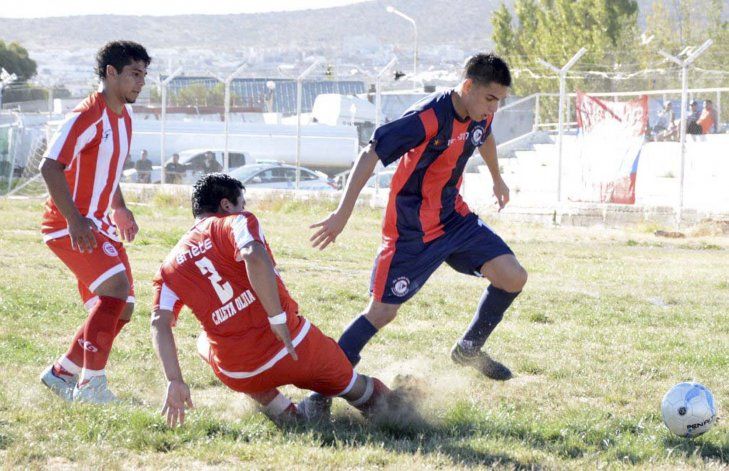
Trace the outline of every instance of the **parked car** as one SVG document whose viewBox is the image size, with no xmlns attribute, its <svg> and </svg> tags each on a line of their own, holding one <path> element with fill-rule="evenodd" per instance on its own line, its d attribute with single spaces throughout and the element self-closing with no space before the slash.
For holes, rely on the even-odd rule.
<svg viewBox="0 0 729 471">
<path fill-rule="evenodd" d="M 239 180 L 248 188 L 295 189 L 296 173 L 297 167 L 291 165 L 272 163 L 263 163 L 261 164 L 253 164 L 240 167 L 229 172 L 229 174 Z M 328 176 L 322 172 L 312 170 L 302 167 L 298 167 L 300 173 L 299 184 L 299 189 L 321 191 L 335 191 L 335 186 Z"/>
</svg>

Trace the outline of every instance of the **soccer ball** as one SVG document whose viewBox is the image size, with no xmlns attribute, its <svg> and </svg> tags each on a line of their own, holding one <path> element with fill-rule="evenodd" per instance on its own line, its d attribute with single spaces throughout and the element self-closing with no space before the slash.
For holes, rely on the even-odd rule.
<svg viewBox="0 0 729 471">
<path fill-rule="evenodd" d="M 695 382 L 682 382 L 671 388 L 663 398 L 661 407 L 664 423 L 671 432 L 683 437 L 695 437 L 708 431 L 716 422 L 717 408 L 712 393 L 704 386 Z"/>
</svg>

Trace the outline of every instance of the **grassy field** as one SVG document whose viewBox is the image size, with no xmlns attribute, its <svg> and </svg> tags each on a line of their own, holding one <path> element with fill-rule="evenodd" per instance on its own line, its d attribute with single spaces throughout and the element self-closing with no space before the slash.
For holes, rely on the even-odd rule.
<svg viewBox="0 0 729 471">
<path fill-rule="evenodd" d="M 420 378 L 429 392 L 420 405 L 428 423 L 406 431 L 364 423 L 343 401 L 335 402 L 333 424 L 316 428 L 279 430 L 258 413 L 247 399 L 224 388 L 195 354 L 196 318 L 184 311 L 176 332 L 182 367 L 197 406 L 182 429 L 168 430 L 159 413 L 165 385 L 149 336 L 150 281 L 160 261 L 192 221 L 187 208 L 161 199 L 133 205 L 142 232 L 128 249 L 136 281 L 138 307 L 132 322 L 116 341 L 108 369 L 110 383 L 124 403 L 104 408 L 61 402 L 38 382 L 38 374 L 63 351 L 84 315 L 71 275 L 42 243 L 38 232 L 42 203 L 0 200 L 0 256 L 3 261 L 0 290 L 0 459 L 5 467 L 160 468 L 218 467 L 237 468 L 461 468 L 474 467 L 570 469 L 599 468 L 729 468 L 729 427 L 722 421 L 707 434 L 691 441 L 671 436 L 661 421 L 659 403 L 666 390 L 679 380 L 698 380 L 713 390 L 722 414 L 729 406 L 729 239 L 701 236 L 679 240 L 657 239 L 648 228 L 617 230 L 544 227 L 493 221 L 494 228 L 507 240 L 531 275 L 527 286 L 487 344 L 492 354 L 513 368 L 517 377 L 503 384 L 489 381 L 451 363 L 447 351 L 467 324 L 486 282 L 442 268 L 387 328 L 380 332 L 364 351 L 360 371 L 391 381 L 400 373 Z M 369 271 L 379 240 L 380 212 L 360 207 L 337 244 L 323 253 L 309 248 L 307 226 L 333 209 L 331 204 L 254 201 L 248 207 L 259 216 L 286 282 L 304 314 L 335 338 L 367 302 Z M 298 400 L 304 393 L 288 387 L 285 391 Z"/>
</svg>

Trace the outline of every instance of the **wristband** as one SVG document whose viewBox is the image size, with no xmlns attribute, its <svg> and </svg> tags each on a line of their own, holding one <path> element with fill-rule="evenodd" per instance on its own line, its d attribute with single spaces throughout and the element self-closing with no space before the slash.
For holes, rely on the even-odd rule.
<svg viewBox="0 0 729 471">
<path fill-rule="evenodd" d="M 272 325 L 277 325 L 286 324 L 287 319 L 287 315 L 286 312 L 282 312 L 276 316 L 272 316 L 268 317 L 269 323 Z"/>
</svg>

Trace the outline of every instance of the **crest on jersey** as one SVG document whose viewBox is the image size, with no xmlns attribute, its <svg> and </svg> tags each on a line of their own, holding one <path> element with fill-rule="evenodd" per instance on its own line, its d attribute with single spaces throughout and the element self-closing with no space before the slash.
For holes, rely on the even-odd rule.
<svg viewBox="0 0 729 471">
<path fill-rule="evenodd" d="M 475 146 L 479 146 L 481 143 L 481 139 L 483 135 L 484 131 L 482 127 L 477 127 L 472 131 L 471 138 L 472 144 Z"/>
<path fill-rule="evenodd" d="M 410 284 L 410 280 L 406 277 L 399 277 L 393 281 L 392 287 L 392 291 L 395 296 L 402 297 L 406 295 L 409 291 Z"/>
<path fill-rule="evenodd" d="M 116 249 L 111 243 L 107 241 L 102 245 L 102 249 L 105 254 L 111 257 L 115 257 L 119 255 Z"/>
</svg>

